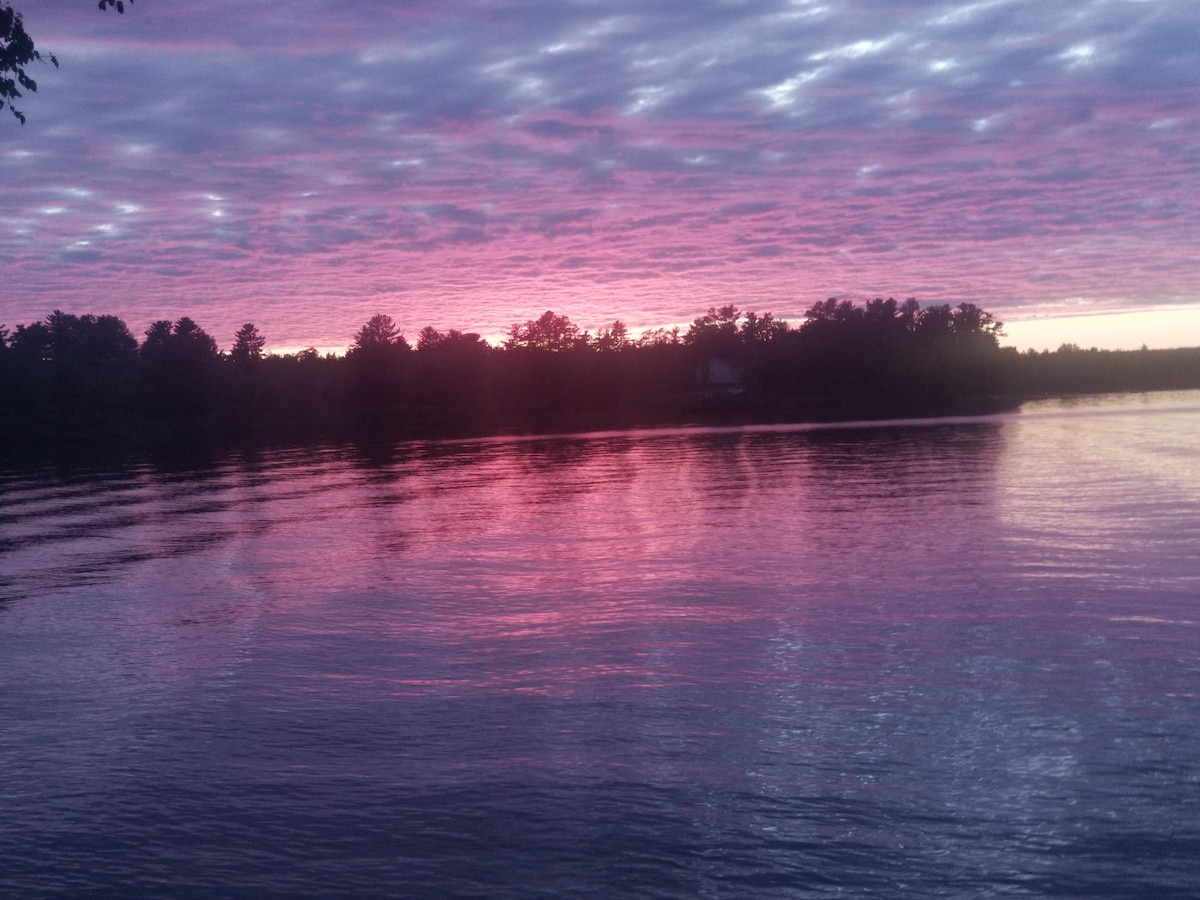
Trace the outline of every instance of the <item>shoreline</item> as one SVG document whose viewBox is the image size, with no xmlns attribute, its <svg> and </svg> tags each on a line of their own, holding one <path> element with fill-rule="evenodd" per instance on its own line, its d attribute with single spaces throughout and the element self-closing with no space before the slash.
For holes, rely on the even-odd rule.
<svg viewBox="0 0 1200 900">
<path fill-rule="evenodd" d="M 218 455 L 228 452 L 344 445 L 378 446 L 427 441 L 466 441 L 513 437 L 549 437 L 638 430 L 772 426 L 823 426 L 863 422 L 958 419 L 1017 412 L 1022 404 L 1042 397 L 1006 396 L 931 403 L 872 403 L 860 401 L 825 402 L 783 406 L 719 403 L 700 404 L 693 408 L 657 412 L 625 411 L 511 415 L 489 414 L 457 417 L 401 410 L 343 411 L 302 421 L 280 417 L 240 420 L 219 414 L 156 419 L 133 415 L 106 416 L 99 413 L 45 416 L 33 421 L 19 421 L 13 416 L 0 417 L 0 432 L 5 436 L 0 451 L 0 466 L 15 467 L 60 462 L 114 462 L 136 456 L 165 456 Z"/>
</svg>

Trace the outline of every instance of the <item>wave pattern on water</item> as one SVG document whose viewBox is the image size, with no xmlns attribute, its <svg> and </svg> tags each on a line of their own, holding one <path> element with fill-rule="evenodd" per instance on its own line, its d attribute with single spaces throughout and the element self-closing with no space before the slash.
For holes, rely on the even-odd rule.
<svg viewBox="0 0 1200 900">
<path fill-rule="evenodd" d="M 1036 404 L 1015 417 L 813 428 L 709 429 L 266 451 L 187 461 L 140 460 L 106 470 L 65 467 L 0 473 L 0 896 L 772 897 L 1193 896 L 1200 879 L 1200 565 L 1199 395 Z"/>
</svg>

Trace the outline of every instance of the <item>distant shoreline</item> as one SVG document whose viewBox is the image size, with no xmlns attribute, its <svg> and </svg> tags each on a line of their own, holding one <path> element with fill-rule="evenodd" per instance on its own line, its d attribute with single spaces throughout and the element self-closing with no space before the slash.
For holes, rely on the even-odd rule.
<svg viewBox="0 0 1200 900">
<path fill-rule="evenodd" d="M 351 444 L 369 445 L 427 441 L 476 440 L 510 437 L 551 437 L 598 432 L 669 429 L 823 425 L 834 426 L 844 423 L 972 418 L 1015 412 L 1032 400 L 1082 395 L 1034 395 L 974 398 L 940 403 L 881 404 L 858 401 L 816 403 L 807 406 L 740 408 L 727 404 L 696 408 L 667 415 L 571 413 L 457 420 L 434 416 L 418 419 L 377 411 L 369 414 L 349 413 L 328 420 L 303 422 L 265 419 L 240 424 L 219 413 L 157 420 L 138 416 L 56 415 L 19 423 L 10 416 L 0 417 L 0 431 L 6 436 L 0 451 L 0 464 L 20 466 L 57 459 L 98 462 L 148 454 L 180 455 Z"/>
<path fill-rule="evenodd" d="M 999 346 L 1000 323 L 975 305 L 921 307 L 917 301 L 873 300 L 863 307 L 833 298 L 814 305 L 798 328 L 730 305 L 699 316 L 684 335 L 675 330 L 631 341 L 620 322 L 594 336 L 552 312 L 515 327 L 503 347 L 492 347 L 475 335 L 424 328 L 414 349 L 385 314 L 370 318 L 345 356 L 319 356 L 315 351 L 285 356 L 264 353 L 265 338 L 248 322 L 227 354 L 191 318 L 154 322 L 140 343 L 115 316 L 73 315 L 56 310 L 43 321 L 19 327 L 0 341 L 0 459 L 64 456 L 101 458 L 166 450 L 370 443 L 629 429 L 790 424 L 966 416 L 1015 411 L 1024 402 L 1043 397 L 1200 388 L 1200 349 L 1103 351 L 1064 344 L 1055 352 L 1025 352 Z"/>
</svg>

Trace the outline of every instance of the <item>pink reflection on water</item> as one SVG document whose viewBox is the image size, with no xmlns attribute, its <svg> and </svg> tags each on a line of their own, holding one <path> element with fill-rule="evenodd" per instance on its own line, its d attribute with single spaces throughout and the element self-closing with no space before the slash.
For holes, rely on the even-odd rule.
<svg viewBox="0 0 1200 900">
<path fill-rule="evenodd" d="M 365 460 L 342 459 L 310 479 L 316 500 L 295 498 L 295 511 L 252 549 L 274 582 L 277 613 L 317 640 L 341 636 L 377 653 L 411 654 L 423 663 L 405 676 L 381 673 L 377 683 L 398 694 L 504 690 L 535 694 L 656 689 L 703 682 L 706 665 L 722 665 L 720 646 L 732 634 L 769 635 L 798 618 L 811 633 L 877 624 L 882 612 L 854 595 L 907 573 L 934 588 L 957 564 L 954 547 L 972 540 L 961 526 L 990 509 L 995 425 L 974 436 L 951 427 L 934 437 L 881 435 L 878 454 L 866 453 L 854 429 L 813 437 L 802 430 L 637 433 L 395 447 Z M 907 621 L 939 620 L 939 611 L 905 607 Z M 924 497 L 903 488 L 914 479 L 926 484 Z M 756 676 L 763 685 L 788 678 L 768 672 Z M 856 683 L 839 675 L 830 685 Z M 922 554 L 923 541 L 939 550 Z"/>
</svg>

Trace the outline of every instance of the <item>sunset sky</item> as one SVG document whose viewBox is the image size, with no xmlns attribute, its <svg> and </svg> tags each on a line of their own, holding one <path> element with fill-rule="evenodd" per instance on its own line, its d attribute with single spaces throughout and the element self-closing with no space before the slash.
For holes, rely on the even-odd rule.
<svg viewBox="0 0 1200 900">
<path fill-rule="evenodd" d="M 1200 5 L 1193 0 L 395 0 L 138 0 L 122 15 L 98 12 L 94 0 L 13 0 L 40 49 L 56 55 L 62 67 L 36 66 L 39 91 L 16 102 L 29 121 L 0 118 L 0 324 L 29 323 L 52 311 L 116 313 L 140 336 L 151 320 L 191 315 L 227 349 L 240 324 L 255 321 L 273 349 L 344 349 L 369 315 L 387 312 L 411 338 L 424 324 L 497 335 L 549 308 L 594 331 L 620 318 L 632 329 L 686 324 L 710 306 L 730 303 L 796 321 L 818 299 L 916 296 L 923 303 L 973 302 L 998 315 L 1016 346 L 1200 346 Z"/>
</svg>

